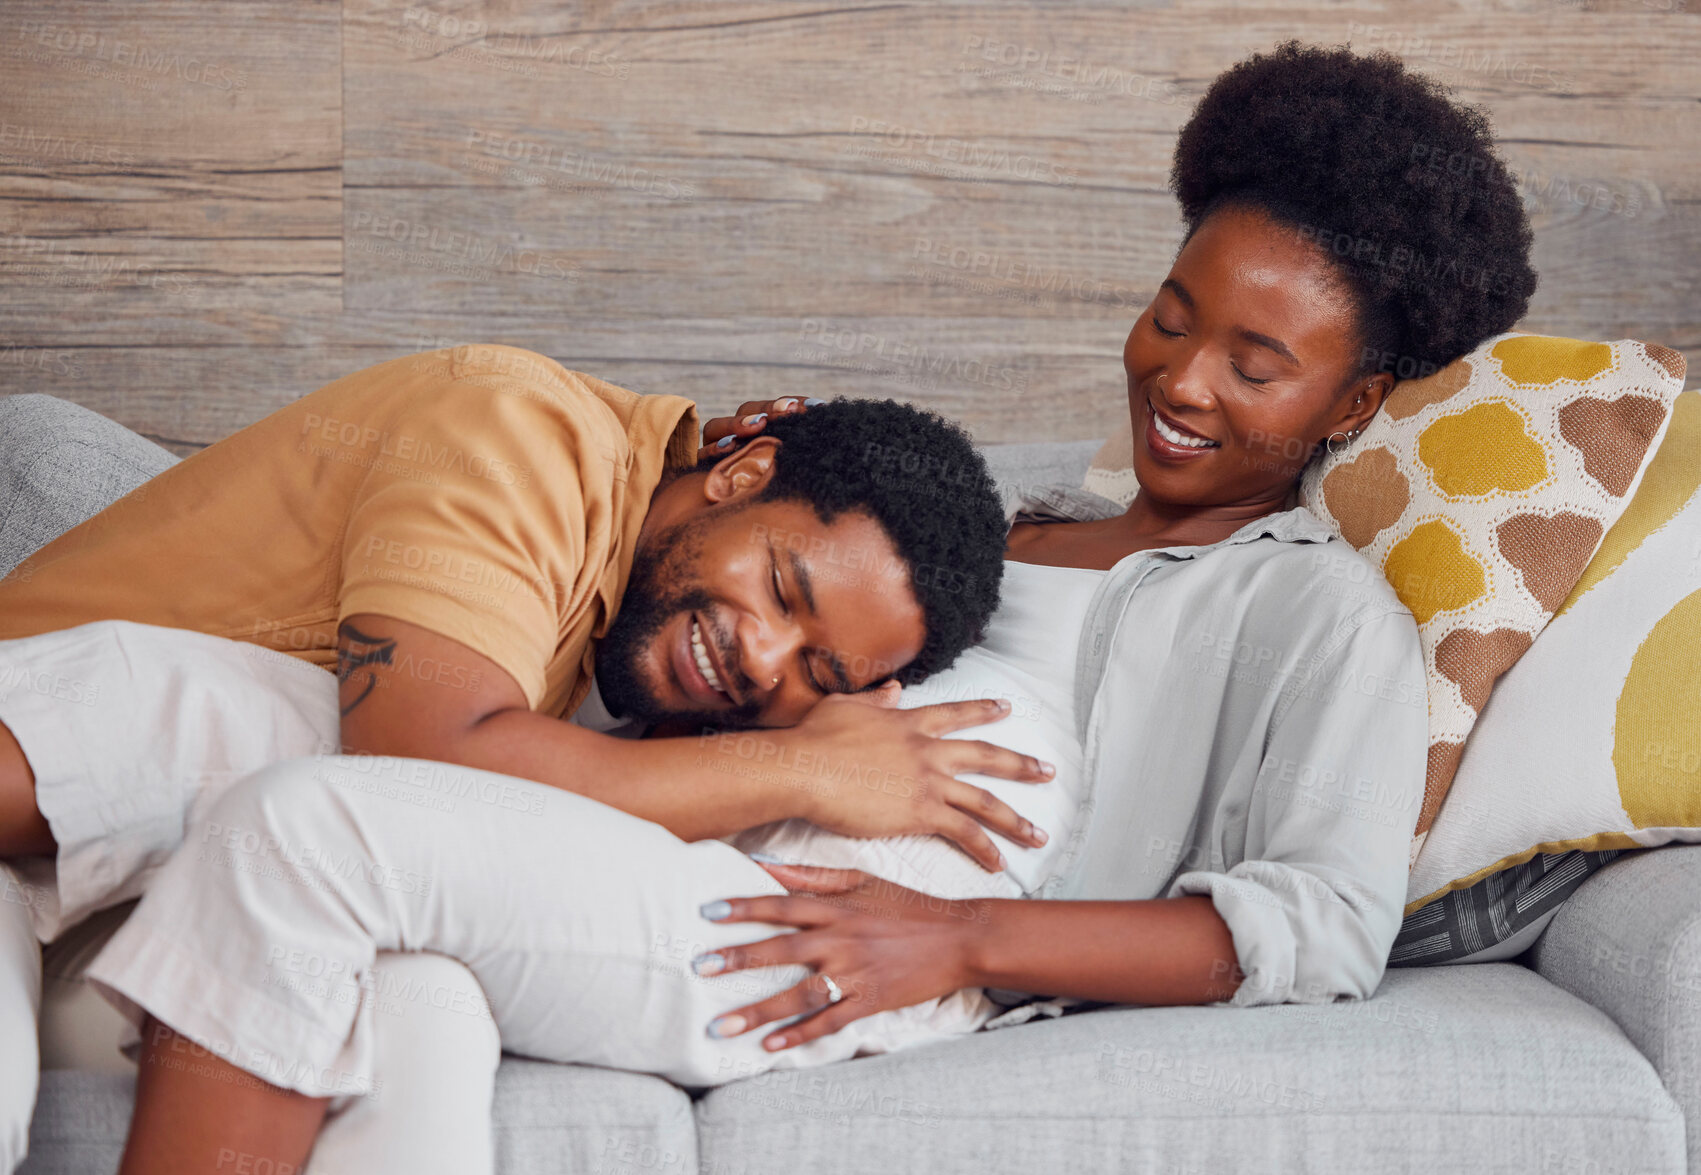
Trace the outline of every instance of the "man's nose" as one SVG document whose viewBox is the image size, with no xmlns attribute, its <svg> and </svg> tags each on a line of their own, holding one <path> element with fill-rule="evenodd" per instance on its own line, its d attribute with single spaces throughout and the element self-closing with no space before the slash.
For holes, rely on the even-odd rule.
<svg viewBox="0 0 1701 1175">
<path fill-rule="evenodd" d="M 758 698 L 765 698 L 784 685 L 784 676 L 788 665 L 794 665 L 803 641 L 802 633 L 795 624 L 785 621 L 773 621 L 752 632 L 741 648 L 742 669 Z"/>
</svg>

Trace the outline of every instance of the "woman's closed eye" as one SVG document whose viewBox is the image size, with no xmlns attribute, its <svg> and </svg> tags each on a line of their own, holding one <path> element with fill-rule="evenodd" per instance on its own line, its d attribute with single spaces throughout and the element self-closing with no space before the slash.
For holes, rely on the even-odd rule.
<svg viewBox="0 0 1701 1175">
<path fill-rule="evenodd" d="M 1269 384 L 1272 380 L 1265 378 L 1255 378 L 1244 373 L 1231 361 L 1230 365 L 1237 376 L 1246 382 L 1255 386 Z M 1169 329 L 1160 323 L 1154 315 L 1152 322 L 1153 328 L 1166 337 L 1173 338 L 1181 338 L 1182 332 Z"/>
</svg>

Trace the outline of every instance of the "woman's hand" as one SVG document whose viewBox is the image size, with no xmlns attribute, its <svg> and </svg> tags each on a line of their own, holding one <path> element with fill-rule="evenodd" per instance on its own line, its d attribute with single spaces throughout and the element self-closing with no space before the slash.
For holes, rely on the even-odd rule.
<svg viewBox="0 0 1701 1175">
<path fill-rule="evenodd" d="M 827 402 L 819 398 L 795 396 L 766 401 L 752 401 L 743 403 L 735 416 L 713 418 L 703 425 L 703 447 L 699 450 L 698 459 L 727 456 L 743 441 L 764 431 L 768 418 L 804 412 L 808 408 Z"/>
<path fill-rule="evenodd" d="M 707 1030 L 720 1039 L 740 1035 L 775 1020 L 808 1016 L 763 1039 L 764 1048 L 777 1051 L 832 1034 L 853 1021 L 880 1011 L 910 1006 L 972 986 L 971 953 L 974 933 L 986 923 L 985 903 L 947 900 L 920 893 L 859 871 L 759 862 L 791 892 L 787 895 L 738 898 L 704 905 L 704 916 L 721 923 L 759 922 L 796 927 L 796 931 L 697 957 L 691 965 L 699 975 L 710 976 L 752 968 L 802 963 L 817 973 L 785 991 L 717 1018 Z M 844 996 L 832 1003 L 822 976 L 830 977 Z"/>
<path fill-rule="evenodd" d="M 1001 699 L 981 699 L 896 709 L 897 686 L 890 685 L 866 701 L 855 695 L 830 695 L 818 702 L 796 727 L 727 733 L 704 741 L 703 747 L 751 760 L 750 766 L 783 786 L 796 788 L 802 797 L 801 815 L 824 829 L 849 836 L 869 838 L 915 834 L 944 836 L 990 872 L 1005 868 L 1005 860 L 985 828 L 1032 848 L 1045 844 L 1048 836 L 989 791 L 954 777 L 973 772 L 1020 782 L 1046 782 L 1056 774 L 1052 765 L 982 740 L 941 738 L 946 733 L 999 720 L 1009 713 L 1009 703 Z"/>
</svg>

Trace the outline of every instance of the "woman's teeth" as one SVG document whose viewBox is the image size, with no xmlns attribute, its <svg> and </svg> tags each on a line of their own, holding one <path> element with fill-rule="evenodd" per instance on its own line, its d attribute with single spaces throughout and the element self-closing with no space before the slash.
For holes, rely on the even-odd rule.
<svg viewBox="0 0 1701 1175">
<path fill-rule="evenodd" d="M 1153 419 L 1157 432 L 1167 442 L 1175 445 L 1192 448 L 1203 448 L 1218 447 L 1218 442 L 1181 433 L 1166 424 L 1162 417 L 1153 411 Z"/>
<path fill-rule="evenodd" d="M 691 633 L 690 642 L 696 665 L 709 685 L 718 692 L 725 694 L 726 692 L 708 657 L 697 618 L 693 617 L 691 624 Z"/>
</svg>

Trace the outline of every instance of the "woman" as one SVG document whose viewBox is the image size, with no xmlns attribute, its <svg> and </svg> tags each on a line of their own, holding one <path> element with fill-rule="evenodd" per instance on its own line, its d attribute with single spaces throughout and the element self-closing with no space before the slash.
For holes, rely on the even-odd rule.
<svg viewBox="0 0 1701 1175">
<path fill-rule="evenodd" d="M 1520 319 L 1537 284 L 1528 256 L 1533 234 L 1483 118 L 1389 58 L 1301 48 L 1292 41 L 1217 78 L 1180 135 L 1171 179 L 1188 230 L 1174 267 L 1124 343 L 1138 495 L 1125 511 L 1083 492 L 1054 499 L 1051 518 L 1016 521 L 1006 552 L 1014 562 L 1115 570 L 1131 593 L 1101 611 L 1100 625 L 1120 611 L 1134 631 L 1097 689 L 1098 764 L 1136 763 L 1139 769 L 1093 796 L 1093 830 L 1071 875 L 1045 896 L 1117 899 L 1168 892 L 1158 901 L 989 902 L 974 916 L 925 909 L 874 878 L 805 868 L 770 868 L 797 897 L 729 898 L 722 918 L 793 926 L 798 931 L 719 954 L 723 974 L 766 963 L 796 963 L 880 997 L 827 1006 L 814 982 L 730 1013 L 748 1033 L 787 1016 L 807 1017 L 766 1038 L 773 1048 L 796 1048 L 876 1012 L 963 988 L 993 987 L 1133 1004 L 1310 1002 L 1373 994 L 1401 917 L 1409 836 L 1423 777 L 1423 664 L 1413 620 L 1398 604 L 1344 639 L 1377 647 L 1280 717 L 1225 694 L 1217 714 L 1188 714 L 1175 679 L 1156 687 L 1140 675 L 1192 676 L 1165 649 L 1205 651 L 1215 672 L 1232 662 L 1327 656 L 1342 633 L 1311 627 L 1350 582 L 1351 553 L 1309 557 L 1317 599 L 1257 602 L 1234 619 L 1198 623 L 1198 612 L 1233 607 L 1285 553 L 1275 546 L 1222 597 L 1226 569 L 1194 552 L 1192 574 L 1134 553 L 1235 542 L 1265 528 L 1322 529 L 1296 502 L 1299 473 L 1320 451 L 1349 445 L 1384 402 L 1396 371 L 1434 371 Z M 1352 826 L 1305 828 L 1299 809 L 1369 800 L 1357 816 L 1379 859 L 1316 840 Z M 762 431 L 764 404 L 706 426 L 707 453 Z M 1328 739 L 1399 742 L 1379 773 L 1350 766 L 1376 761 L 1370 746 L 1331 747 Z M 1395 704 L 1359 711 L 1382 728 L 1352 730 L 1349 714 L 1368 689 Z M 1163 611 L 1163 573 L 1188 581 L 1180 612 Z M 1473 161 L 1462 185 L 1447 160 Z M 1224 741 L 1248 754 L 1224 764 Z M 1141 834 L 1106 834 L 1119 823 Z"/>
<path fill-rule="evenodd" d="M 1515 186 L 1494 154 L 1487 121 L 1390 59 L 1289 45 L 1239 64 L 1216 81 L 1180 135 L 1172 178 L 1188 233 L 1162 288 L 1133 326 L 1123 352 L 1140 492 L 1125 512 L 1094 496 L 1049 487 L 1030 494 L 1008 535 L 1008 560 L 1017 568 L 1096 576 L 1068 590 L 1080 636 L 1062 687 L 1075 698 L 1085 794 L 1039 899 L 939 901 L 864 875 L 769 865 L 790 895 L 728 887 L 703 910 L 712 949 L 697 955 L 697 971 L 736 982 L 751 967 L 784 964 L 803 969 L 802 982 L 731 1007 L 708 1029 L 718 1040 L 826 1061 L 825 1046 L 861 1021 L 987 989 L 1130 1004 L 1318 1002 L 1373 994 L 1401 917 L 1408 841 L 1422 787 L 1426 743 L 1422 659 L 1415 623 L 1387 586 L 1294 500 L 1299 473 L 1318 450 L 1351 445 L 1407 367 L 1444 364 L 1518 321 L 1535 286 L 1528 227 Z M 505 1039 L 546 1057 L 639 1067 L 683 1027 L 671 1016 L 637 1024 L 608 985 L 577 987 L 574 1021 L 608 1020 L 598 1041 L 535 1025 L 563 1011 L 468 948 Z M 196 1170 L 187 1141 L 216 1135 L 193 1091 L 145 1076 L 125 1171 Z M 324 1104 L 276 1089 L 224 1144 L 286 1160 L 306 1153 Z M 370 906 L 326 929 L 370 955 L 383 938 L 457 955 L 429 926 L 372 929 L 391 914 Z M 788 928 L 781 935 L 738 942 L 716 928 L 752 921 Z M 121 995 L 146 984 L 120 961 L 95 974 Z M 1466 187 L 1427 160 L 1477 160 Z M 714 427 L 727 451 L 763 423 Z M 734 1053 L 729 1079 L 763 1064 L 751 1047 Z M 185 864 L 172 901 L 201 903 Z M 232 815 L 273 820 L 263 794 Z M 715 841 L 685 847 L 715 862 Z"/>
</svg>

